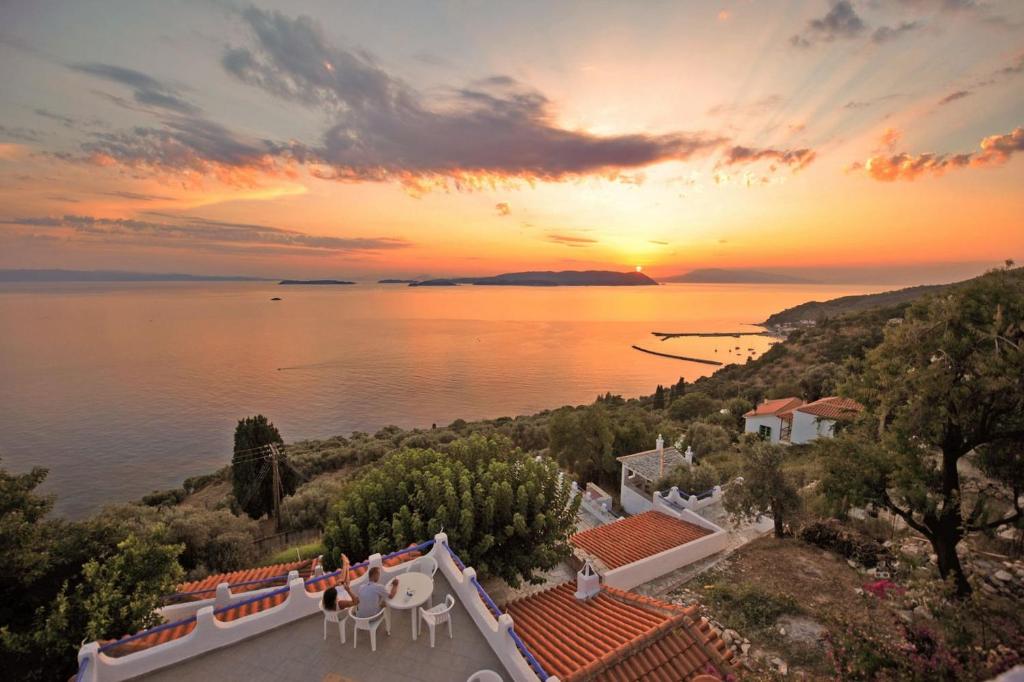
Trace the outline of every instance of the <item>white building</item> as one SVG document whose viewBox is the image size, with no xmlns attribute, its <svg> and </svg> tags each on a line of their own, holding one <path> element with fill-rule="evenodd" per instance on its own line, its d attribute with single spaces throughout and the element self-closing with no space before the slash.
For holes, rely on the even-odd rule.
<svg viewBox="0 0 1024 682">
<path fill-rule="evenodd" d="M 757 434 L 763 439 L 775 443 L 782 441 L 789 441 L 793 410 L 803 403 L 801 399 L 793 397 L 765 401 L 743 415 L 745 422 L 744 432 Z"/>
<path fill-rule="evenodd" d="M 832 438 L 835 434 L 836 423 L 840 421 L 852 421 L 864 409 L 862 405 L 850 399 L 832 396 L 797 407 L 792 413 L 790 442 L 797 444 L 807 443 L 821 437 Z"/>
<path fill-rule="evenodd" d="M 757 434 L 764 439 L 774 443 L 804 444 L 821 437 L 832 438 L 835 434 L 835 426 L 838 421 L 851 421 L 863 410 L 863 406 L 853 400 L 834 396 L 830 396 L 805 404 L 800 398 L 792 397 L 765 401 L 744 415 L 745 423 L 745 432 Z"/>
<path fill-rule="evenodd" d="M 659 433 L 655 449 L 618 457 L 617 461 L 621 463 L 620 486 L 620 502 L 624 510 L 631 515 L 644 513 L 653 509 L 652 495 L 656 490 L 655 483 L 679 465 L 692 463 L 692 452 L 688 449 L 687 453 L 681 453 L 673 446 L 665 447 L 663 438 Z"/>
</svg>

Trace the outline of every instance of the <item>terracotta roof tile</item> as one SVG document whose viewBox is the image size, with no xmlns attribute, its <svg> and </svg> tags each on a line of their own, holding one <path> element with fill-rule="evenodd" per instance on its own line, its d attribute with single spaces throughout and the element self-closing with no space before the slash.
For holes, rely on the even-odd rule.
<svg viewBox="0 0 1024 682">
<path fill-rule="evenodd" d="M 790 412 L 795 408 L 800 406 L 803 402 L 800 398 L 794 397 L 789 397 L 771 400 L 767 400 L 758 405 L 752 410 L 745 413 L 742 417 L 769 416 L 779 416 L 783 413 Z"/>
<path fill-rule="evenodd" d="M 211 599 L 215 596 L 216 587 L 221 583 L 230 583 L 232 593 L 237 594 L 286 584 L 287 580 L 286 575 L 294 569 L 303 577 L 309 577 L 315 570 L 317 559 L 307 560 L 239 570 L 233 572 L 214 574 L 200 580 L 178 584 L 174 602 L 195 601 Z"/>
<path fill-rule="evenodd" d="M 631 593 L 604 586 L 597 596 L 584 601 L 575 599 L 575 583 L 563 584 L 510 603 L 507 610 L 513 616 L 515 630 L 548 673 L 559 677 L 566 682 L 586 679 L 604 682 L 632 682 L 642 680 L 677 682 L 705 673 L 720 675 L 730 667 L 728 649 L 705 622 L 696 620 L 696 607 L 683 608 Z"/>
<path fill-rule="evenodd" d="M 711 533 L 708 529 L 672 517 L 657 511 L 651 511 L 583 531 L 572 536 L 569 541 L 577 547 L 595 556 L 610 569 L 620 567 L 701 538 Z"/>
<path fill-rule="evenodd" d="M 822 398 L 817 401 L 796 407 L 796 411 L 813 415 L 817 417 L 836 420 L 848 420 L 853 419 L 865 409 L 861 404 L 851 399 L 833 396 Z"/>
</svg>

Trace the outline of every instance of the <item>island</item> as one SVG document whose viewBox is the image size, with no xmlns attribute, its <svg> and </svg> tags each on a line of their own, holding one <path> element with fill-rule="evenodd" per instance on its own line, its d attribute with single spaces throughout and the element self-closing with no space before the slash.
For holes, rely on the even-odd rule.
<svg viewBox="0 0 1024 682">
<path fill-rule="evenodd" d="M 377 284 L 407 284 L 411 285 L 416 284 L 420 281 L 419 280 L 411 279 L 399 279 L 387 278 L 385 279 L 378 280 Z"/>
<path fill-rule="evenodd" d="M 433 279 L 420 282 L 409 286 L 452 286 L 462 284 L 482 286 L 657 286 L 657 282 L 641 272 L 632 271 L 622 272 L 595 270 L 585 271 L 533 271 L 506 273 L 493 276 Z"/>
<path fill-rule="evenodd" d="M 281 280 L 278 285 L 354 285 L 356 282 L 351 281 L 324 279 L 326 280 Z"/>
</svg>

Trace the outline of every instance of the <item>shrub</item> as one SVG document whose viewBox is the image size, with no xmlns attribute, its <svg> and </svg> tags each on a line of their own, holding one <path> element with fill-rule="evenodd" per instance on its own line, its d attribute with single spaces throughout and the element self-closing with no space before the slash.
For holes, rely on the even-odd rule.
<svg viewBox="0 0 1024 682">
<path fill-rule="evenodd" d="M 821 548 L 834 551 L 848 559 L 856 561 L 867 567 L 873 567 L 879 564 L 879 560 L 888 556 L 888 552 L 884 546 L 872 540 L 858 536 L 846 530 L 835 520 L 814 521 L 801 529 L 799 536 L 803 541 Z"/>
</svg>

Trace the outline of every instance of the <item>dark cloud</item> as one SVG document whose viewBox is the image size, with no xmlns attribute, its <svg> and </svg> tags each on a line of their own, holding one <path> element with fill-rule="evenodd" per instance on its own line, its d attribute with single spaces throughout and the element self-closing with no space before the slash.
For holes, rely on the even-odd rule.
<svg viewBox="0 0 1024 682">
<path fill-rule="evenodd" d="M 1001 165 L 1007 162 L 1014 153 L 1024 151 L 1024 127 L 1018 127 L 1009 133 L 989 136 L 983 139 L 980 144 L 980 152 L 957 154 L 942 154 L 928 153 L 917 155 L 905 153 L 890 155 L 872 156 L 864 162 L 855 162 L 847 170 L 863 172 L 876 180 L 887 182 L 899 180 L 913 180 L 925 174 L 940 175 L 949 170 L 968 167 L 981 167 Z"/>
<path fill-rule="evenodd" d="M 801 170 L 811 163 L 816 157 L 814 150 L 805 148 L 790 150 L 780 150 L 768 148 L 754 148 L 743 146 L 733 146 L 728 149 L 720 161 L 718 166 L 743 165 L 765 160 L 793 168 L 794 172 Z"/>
<path fill-rule="evenodd" d="M 551 104 L 544 95 L 506 76 L 496 76 L 428 97 L 403 80 L 385 70 L 367 52 L 330 45 L 319 26 L 309 17 L 294 18 L 250 7 L 240 13 L 253 38 L 249 46 L 228 48 L 221 61 L 226 71 L 239 79 L 284 99 L 326 110 L 333 120 L 318 146 L 291 152 L 316 165 L 319 176 L 345 180 L 461 180 L 469 185 L 483 177 L 484 184 L 507 178 L 551 180 L 645 166 L 667 160 L 685 159 L 721 144 L 722 137 L 700 133 L 642 134 L 600 136 L 556 126 Z"/>
<path fill-rule="evenodd" d="M 408 241 L 396 238 L 354 238 L 311 235 L 292 230 L 262 225 L 217 221 L 191 216 L 176 216 L 153 213 L 165 220 L 111 219 L 77 215 L 67 215 L 60 217 L 25 217 L 1 220 L 0 223 L 25 227 L 68 228 L 78 235 L 89 238 L 122 239 L 138 244 L 167 245 L 182 243 L 198 247 L 221 244 L 239 244 L 253 247 L 283 249 L 291 248 L 339 253 L 373 252 L 405 248 L 411 245 Z"/>
<path fill-rule="evenodd" d="M 499 202 L 494 206 L 499 216 L 503 217 L 511 214 L 511 205 L 507 202 Z"/>
<path fill-rule="evenodd" d="M 197 116 L 172 116 L 165 119 L 162 128 L 138 127 L 126 131 L 106 133 L 94 133 L 91 140 L 81 146 L 84 153 L 97 164 L 115 163 L 146 170 L 164 170 L 214 176 L 229 184 L 254 184 L 250 172 L 283 173 L 293 157 L 293 147 L 239 135 L 213 121 Z M 294 151 L 300 156 L 305 155 L 301 147 L 295 147 Z"/>
<path fill-rule="evenodd" d="M 942 98 L 938 103 L 939 106 L 943 106 L 964 98 L 971 96 L 972 92 L 964 90 L 959 90 L 948 95 Z"/>
<path fill-rule="evenodd" d="M 548 241 L 572 247 L 586 247 L 598 243 L 598 240 L 591 238 L 572 235 L 560 234 L 549 234 L 546 238 Z"/>
<path fill-rule="evenodd" d="M 47 109 L 37 108 L 33 111 L 38 116 L 52 120 L 60 123 L 66 127 L 74 127 L 76 123 L 75 119 L 48 111 Z"/>
<path fill-rule="evenodd" d="M 872 34 L 872 41 L 878 44 L 889 42 L 899 38 L 906 34 L 917 30 L 921 27 L 921 23 L 916 21 L 906 21 L 894 26 L 879 26 Z"/>
<path fill-rule="evenodd" d="M 842 106 L 844 109 L 853 110 L 871 107 L 883 102 L 905 96 L 898 93 L 894 93 L 866 100 L 851 100 Z"/>
<path fill-rule="evenodd" d="M 22 127 L 13 127 L 0 124 L 0 138 L 12 139 L 24 142 L 36 142 L 41 140 L 42 136 L 40 132 L 33 129 Z"/>
<path fill-rule="evenodd" d="M 135 102 L 144 107 L 151 107 L 180 114 L 193 115 L 200 113 L 200 108 L 182 98 L 178 89 L 136 70 L 109 64 L 97 63 L 81 63 L 68 66 L 72 70 L 125 86 L 132 90 Z"/>
<path fill-rule="evenodd" d="M 790 43 L 797 47 L 809 47 L 818 42 L 831 42 L 838 39 L 844 39 L 855 38 L 864 32 L 867 27 L 848 0 L 837 0 L 823 17 L 810 20 L 802 33 L 791 36 Z"/>
</svg>

